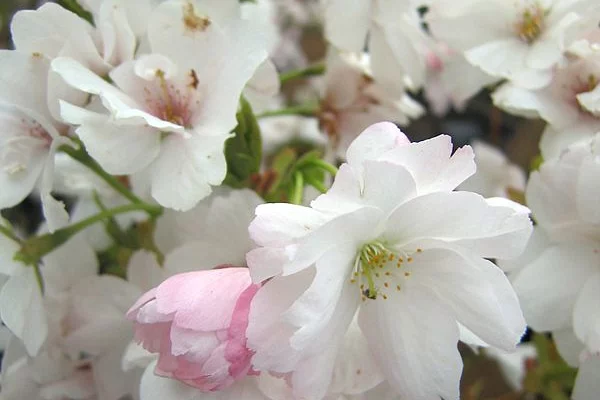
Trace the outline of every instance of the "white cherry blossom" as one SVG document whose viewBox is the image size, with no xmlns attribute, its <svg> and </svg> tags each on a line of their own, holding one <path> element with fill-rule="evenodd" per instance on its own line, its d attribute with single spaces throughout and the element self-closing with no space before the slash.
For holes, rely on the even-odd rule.
<svg viewBox="0 0 600 400">
<path fill-rule="evenodd" d="M 205 8 L 192 2 L 172 0 L 161 4 L 151 16 L 149 34 L 152 53 L 123 64 L 109 73 L 115 87 L 72 59 L 60 58 L 53 60 L 52 67 L 72 86 L 101 98 L 108 113 L 102 114 L 83 109 L 67 103 L 62 103 L 62 115 L 65 120 L 80 126 L 76 131 L 93 157 L 111 174 L 132 174 L 148 168 L 152 177 L 151 186 L 152 196 L 163 206 L 180 210 L 188 210 L 212 191 L 211 186 L 219 185 L 225 177 L 226 165 L 223 151 L 224 145 L 236 123 L 235 114 L 242 89 L 266 55 L 261 36 L 235 14 L 217 6 L 207 15 Z"/>
<path fill-rule="evenodd" d="M 396 93 L 403 90 L 405 81 L 412 90 L 422 86 L 425 78 L 425 61 L 421 49 L 428 46 L 430 40 L 423 30 L 415 2 L 408 0 L 370 0 L 349 2 L 342 0 L 322 0 L 325 22 L 325 35 L 328 41 L 338 49 L 358 53 L 363 52 L 366 46 L 372 61 L 373 77 L 384 88 Z"/>
<path fill-rule="evenodd" d="M 581 140 L 587 140 L 600 130 L 600 108 L 598 101 L 600 94 L 600 50 L 590 42 L 586 44 L 580 43 L 579 47 L 588 47 L 588 51 L 582 54 L 569 54 L 569 59 L 554 69 L 552 81 L 548 86 L 535 90 L 529 90 L 510 84 L 506 84 L 499 88 L 493 95 L 495 104 L 511 112 L 527 116 L 537 116 L 547 121 L 548 125 L 541 140 L 540 145 L 542 156 L 547 159 L 556 157 L 571 144 Z"/>
<path fill-rule="evenodd" d="M 596 135 L 593 140 L 573 145 L 559 158 L 545 162 L 538 172 L 533 172 L 527 187 L 526 198 L 537 224 L 538 238 L 532 245 L 536 246 L 522 266 L 511 271 L 511 279 L 521 302 L 527 322 L 534 329 L 541 332 L 548 331 L 553 332 L 559 349 L 569 363 L 577 365 L 585 347 L 590 354 L 598 354 L 600 350 L 600 315 L 597 308 L 600 282 L 600 240 L 598 203 L 600 167 L 598 148 L 600 136 Z"/>
<path fill-rule="evenodd" d="M 311 203 L 311 208 L 286 204 L 268 204 L 257 207 L 255 219 L 248 229 L 258 248 L 248 252 L 247 261 L 256 282 L 270 277 L 253 300 L 247 334 L 249 347 L 257 352 L 252 360 L 256 369 L 289 374 L 295 395 L 320 399 L 327 391 L 331 370 L 343 336 L 358 309 L 358 322 L 379 367 L 393 389 L 401 396 L 412 399 L 457 398 L 462 362 L 456 348 L 461 324 L 488 344 L 508 351 L 514 349 L 526 327 L 516 296 L 505 275 L 486 258 L 512 258 L 521 252 L 531 231 L 528 209 L 504 199 L 487 199 L 472 193 L 451 191 L 475 171 L 472 150 L 466 146 L 451 156 L 452 146 L 448 135 L 413 144 L 391 123 L 380 123 L 368 128 L 347 150 L 347 164 L 342 165 L 331 189 Z"/>
<path fill-rule="evenodd" d="M 404 89 L 394 92 L 373 80 L 370 58 L 365 54 L 343 53 L 339 54 L 332 50 L 329 54 L 327 61 L 327 70 L 323 84 L 321 106 L 319 117 L 321 129 L 328 135 L 337 156 L 343 158 L 350 143 L 366 128 L 374 123 L 384 120 L 390 120 L 402 125 L 407 125 L 410 119 L 415 119 L 422 115 L 424 111 L 421 105 L 408 95 Z"/>
<path fill-rule="evenodd" d="M 551 68 L 562 58 L 562 54 L 573 39 L 568 33 L 575 25 L 583 21 L 583 16 L 590 12 L 599 12 L 592 6 L 596 3 L 591 0 L 519 0 L 515 1 L 495 0 L 460 0 L 454 1 L 438 0 L 431 2 L 426 20 L 435 37 L 444 41 L 455 50 L 462 51 L 469 62 L 495 77 L 507 79 L 520 87 L 537 88 L 545 86 L 551 79 Z"/>
</svg>

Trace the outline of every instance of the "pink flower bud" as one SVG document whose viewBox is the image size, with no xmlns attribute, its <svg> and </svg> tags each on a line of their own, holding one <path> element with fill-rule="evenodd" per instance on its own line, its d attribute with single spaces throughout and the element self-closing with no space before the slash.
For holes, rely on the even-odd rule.
<svg viewBox="0 0 600 400">
<path fill-rule="evenodd" d="M 157 287 L 144 294 L 128 312 L 127 317 L 135 322 L 135 337 L 148 351 L 160 354 L 155 371 L 158 375 L 173 378 L 205 391 L 221 390 L 250 373 L 251 367 L 250 360 L 253 354 L 246 346 L 246 333 L 250 303 L 260 286 L 252 284 L 248 268 L 226 268 L 185 273 L 173 276 Z"/>
</svg>

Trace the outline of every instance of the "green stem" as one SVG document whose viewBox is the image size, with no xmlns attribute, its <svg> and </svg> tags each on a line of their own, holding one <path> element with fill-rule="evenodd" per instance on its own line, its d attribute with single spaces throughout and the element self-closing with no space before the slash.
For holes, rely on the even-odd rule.
<svg viewBox="0 0 600 400">
<path fill-rule="evenodd" d="M 109 174 L 94 160 L 90 156 L 83 148 L 78 149 L 68 146 L 63 146 L 59 149 L 85 166 L 105 181 L 111 187 L 133 203 L 138 204 L 143 204 L 144 202 L 136 196 L 124 185 L 113 176 Z"/>
<path fill-rule="evenodd" d="M 66 232 L 71 236 L 92 225 L 105 219 L 113 217 L 117 215 L 134 211 L 145 211 L 153 216 L 157 216 L 161 214 L 162 210 L 160 207 L 144 203 L 135 203 L 117 207 L 103 211 L 95 215 L 80 221 L 74 224 L 59 230 Z"/>
<path fill-rule="evenodd" d="M 311 176 L 307 176 L 306 179 L 307 183 L 311 186 L 318 190 L 322 193 L 326 193 L 328 189 L 327 188 L 323 183 Z"/>
<path fill-rule="evenodd" d="M 41 293 L 43 295 L 45 291 L 45 286 L 43 278 L 41 271 L 40 266 L 37 262 L 33 266 L 36 280 Z"/>
<path fill-rule="evenodd" d="M 280 74 L 280 81 L 282 85 L 287 82 L 295 79 L 321 75 L 325 72 L 325 63 L 320 63 L 308 67 L 304 69 L 294 70 L 290 71 Z"/>
<path fill-rule="evenodd" d="M 338 172 L 338 168 L 331 164 L 323 160 L 319 159 L 310 159 L 310 160 L 304 163 L 299 163 L 298 168 L 309 165 L 317 167 L 327 172 L 333 176 L 334 178 Z"/>
<path fill-rule="evenodd" d="M 300 204 L 302 203 L 304 184 L 304 178 L 302 172 L 296 172 L 294 175 L 294 184 L 292 193 L 290 197 L 290 203 L 295 204 Z"/>
<path fill-rule="evenodd" d="M 308 104 L 310 105 L 304 105 L 294 106 L 277 110 L 272 110 L 261 113 L 256 115 L 256 118 L 261 118 L 281 116 L 295 115 L 298 116 L 314 117 L 318 114 L 319 109 L 318 105 Z"/>
<path fill-rule="evenodd" d="M 162 208 L 144 203 L 138 204 L 130 204 L 117 207 L 103 211 L 95 215 L 80 221 L 74 224 L 47 234 L 36 236 L 24 242 L 20 251 L 15 255 L 15 259 L 30 265 L 36 265 L 40 259 L 54 250 L 66 242 L 72 237 L 81 231 L 92 225 L 120 214 L 136 211 L 146 211 L 152 216 L 157 216 L 162 212 Z"/>
</svg>

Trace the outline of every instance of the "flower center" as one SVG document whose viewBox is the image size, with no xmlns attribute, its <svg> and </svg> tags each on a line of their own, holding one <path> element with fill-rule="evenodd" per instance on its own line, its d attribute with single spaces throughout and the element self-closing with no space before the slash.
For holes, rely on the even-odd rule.
<svg viewBox="0 0 600 400">
<path fill-rule="evenodd" d="M 529 44 L 533 43 L 541 34 L 545 27 L 545 21 L 546 11 L 542 8 L 540 4 L 537 2 L 525 8 L 525 9 L 522 13 L 521 20 L 516 25 L 516 32 L 521 40 Z"/>
<path fill-rule="evenodd" d="M 190 70 L 186 77 L 185 88 L 179 88 L 184 85 L 175 84 L 166 78 L 164 71 L 157 69 L 156 76 L 157 87 L 152 89 L 147 87 L 144 88 L 145 97 L 145 101 L 150 112 L 155 116 L 161 119 L 191 129 L 192 117 L 191 107 L 200 105 L 200 100 L 197 92 L 199 81 L 195 70 Z"/>
<path fill-rule="evenodd" d="M 412 263 L 414 254 L 409 254 L 403 251 L 395 250 L 391 250 L 382 243 L 377 241 L 363 245 L 357 255 L 352 276 L 350 280 L 350 284 L 358 284 L 360 291 L 362 300 L 370 299 L 373 300 L 380 298 L 387 300 L 389 291 L 401 291 L 402 283 L 412 275 L 408 264 Z M 421 253 L 422 249 L 417 248 L 414 253 Z"/>
</svg>

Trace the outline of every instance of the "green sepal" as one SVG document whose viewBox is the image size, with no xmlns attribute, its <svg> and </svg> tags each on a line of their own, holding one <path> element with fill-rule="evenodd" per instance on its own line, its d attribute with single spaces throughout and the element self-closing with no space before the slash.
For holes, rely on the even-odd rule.
<svg viewBox="0 0 600 400">
<path fill-rule="evenodd" d="M 246 99 L 242 97 L 240 101 L 240 108 L 236 116 L 238 124 L 233 131 L 234 136 L 228 139 L 225 144 L 225 155 L 228 169 L 224 184 L 238 188 L 249 187 L 250 183 L 250 178 L 255 174 L 259 172 L 262 158 L 262 148 L 260 128 L 250 105 Z"/>
</svg>

